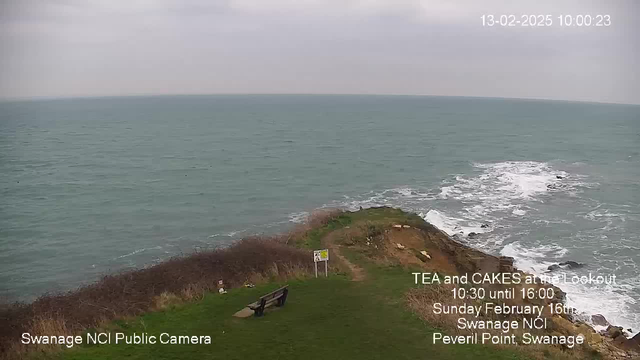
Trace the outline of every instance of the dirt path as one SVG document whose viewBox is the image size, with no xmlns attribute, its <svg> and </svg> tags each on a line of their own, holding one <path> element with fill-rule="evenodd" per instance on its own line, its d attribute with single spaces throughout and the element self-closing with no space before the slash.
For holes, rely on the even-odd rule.
<svg viewBox="0 0 640 360">
<path fill-rule="evenodd" d="M 348 267 L 352 277 L 352 281 L 363 281 L 366 277 L 366 271 L 361 267 L 355 264 L 348 259 L 342 254 L 340 245 L 336 244 L 334 240 L 336 231 L 330 233 L 321 240 L 331 251 L 333 256 L 337 257 L 339 259 L 340 263 Z"/>
</svg>

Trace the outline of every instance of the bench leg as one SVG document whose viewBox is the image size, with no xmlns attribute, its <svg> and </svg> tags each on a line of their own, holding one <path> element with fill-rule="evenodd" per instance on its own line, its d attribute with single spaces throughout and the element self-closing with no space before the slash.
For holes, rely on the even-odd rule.
<svg viewBox="0 0 640 360">
<path fill-rule="evenodd" d="M 288 289 L 284 289 L 283 291 L 283 295 L 278 299 L 276 306 L 279 307 L 284 306 L 288 293 Z"/>
<path fill-rule="evenodd" d="M 260 306 L 256 309 L 254 314 L 256 318 L 257 317 L 260 317 L 264 315 L 264 310 L 266 305 L 266 301 L 264 300 L 262 300 Z"/>
</svg>

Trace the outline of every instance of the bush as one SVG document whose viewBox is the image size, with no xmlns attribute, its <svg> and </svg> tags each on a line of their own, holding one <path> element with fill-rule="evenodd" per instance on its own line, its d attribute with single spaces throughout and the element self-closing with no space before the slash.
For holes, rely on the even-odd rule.
<svg viewBox="0 0 640 360">
<path fill-rule="evenodd" d="M 222 279 L 227 288 L 240 286 L 248 280 L 296 277 L 312 272 L 311 256 L 308 252 L 285 245 L 271 238 L 254 237 L 242 240 L 227 248 L 197 253 L 187 256 L 177 257 L 148 268 L 105 276 L 98 282 L 62 294 L 45 294 L 30 304 L 18 303 L 0 306 L 0 355 L 16 354 L 22 350 L 16 347 L 22 333 L 28 332 L 34 335 L 67 335 L 79 333 L 88 328 L 97 327 L 102 323 L 119 317 L 134 316 L 150 310 L 161 308 L 176 302 L 176 297 L 184 300 L 199 299 L 206 291 L 216 291 L 218 280 Z"/>
</svg>

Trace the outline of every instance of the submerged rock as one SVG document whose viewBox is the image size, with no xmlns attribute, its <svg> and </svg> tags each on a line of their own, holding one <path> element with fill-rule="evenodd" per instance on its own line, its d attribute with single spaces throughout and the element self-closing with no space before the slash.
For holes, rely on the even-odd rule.
<svg viewBox="0 0 640 360">
<path fill-rule="evenodd" d="M 585 266 L 585 264 L 576 262 L 574 261 L 568 261 L 564 262 L 558 264 L 561 266 L 563 266 L 569 269 L 581 268 Z"/>
<path fill-rule="evenodd" d="M 490 225 L 485 223 L 486 224 L 482 224 L 481 227 L 481 228 L 486 229 L 484 228 L 489 228 Z"/>
<path fill-rule="evenodd" d="M 473 238 L 477 236 L 478 234 L 479 233 L 472 232 L 471 231 L 468 235 L 469 238 Z"/>
<path fill-rule="evenodd" d="M 560 269 L 561 268 L 560 265 L 556 264 L 552 264 L 554 265 L 550 265 L 547 269 L 549 272 Z"/>
<path fill-rule="evenodd" d="M 587 265 L 583 263 L 579 263 L 575 261 L 566 261 L 558 264 L 555 264 L 551 265 L 547 268 L 548 272 L 549 272 L 561 269 L 575 269 L 583 267 Z"/>
</svg>

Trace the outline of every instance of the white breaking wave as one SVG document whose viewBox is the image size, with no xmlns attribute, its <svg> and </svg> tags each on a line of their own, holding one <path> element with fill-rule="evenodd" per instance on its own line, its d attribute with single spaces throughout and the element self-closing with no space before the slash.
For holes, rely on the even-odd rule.
<svg viewBox="0 0 640 360">
<path fill-rule="evenodd" d="M 134 251 L 127 254 L 122 255 L 114 258 L 112 260 L 120 259 L 132 256 L 145 251 L 150 250 L 158 250 L 163 248 L 161 246 L 157 246 L 155 247 L 138 249 Z"/>
<path fill-rule="evenodd" d="M 310 213 L 306 211 L 301 211 L 303 212 L 300 212 L 289 214 L 289 222 L 296 223 L 304 223 L 307 219 L 309 217 Z"/>
<path fill-rule="evenodd" d="M 232 231 L 225 233 L 218 233 L 208 236 L 208 238 L 214 238 L 222 236 L 223 237 L 233 237 L 237 235 L 246 231 L 248 229 L 243 229 L 245 230 Z"/>
<path fill-rule="evenodd" d="M 526 215 L 527 211 L 523 210 L 519 208 L 515 208 L 517 209 L 513 209 L 512 214 L 520 216 Z"/>
<path fill-rule="evenodd" d="M 591 284 L 587 286 L 582 284 L 575 284 L 570 281 L 555 284 L 563 290 L 566 294 L 567 305 L 580 311 L 582 320 L 592 324 L 590 315 L 601 314 L 612 324 L 638 331 L 636 327 L 640 322 L 640 315 L 635 313 L 630 305 L 636 304 L 636 300 L 629 294 L 633 289 L 632 283 L 640 278 L 634 280 L 619 281 L 614 284 Z M 558 263 L 568 253 L 568 249 L 555 245 L 543 245 L 532 247 L 525 247 L 517 241 L 506 246 L 500 251 L 500 255 L 514 257 L 516 268 L 539 276 L 547 273 L 548 266 Z M 575 274 L 570 271 L 566 271 L 569 279 Z M 600 272 L 595 271 L 591 272 L 598 275 L 606 275 Z M 596 326 L 596 330 L 602 329 Z"/>
<path fill-rule="evenodd" d="M 605 231 L 609 231 L 616 228 L 620 223 L 626 222 L 626 215 L 624 214 L 611 212 L 608 210 L 601 210 L 599 205 L 597 208 L 584 215 L 583 218 L 588 220 L 602 222 L 605 224 L 600 230 Z"/>
<path fill-rule="evenodd" d="M 527 211 L 521 207 L 525 201 L 541 201 L 539 196 L 550 192 L 568 190 L 573 190 L 578 185 L 583 183 L 569 176 L 566 172 L 552 169 L 547 163 L 528 161 L 515 161 L 486 164 L 474 164 L 475 168 L 483 170 L 481 174 L 474 177 L 467 178 L 459 175 L 455 177 L 455 181 L 452 185 L 443 186 L 440 190 L 439 198 L 473 202 L 477 204 L 466 208 L 468 215 L 473 218 L 481 218 L 495 212 L 510 212 L 514 215 L 521 216 L 525 215 Z"/>
<path fill-rule="evenodd" d="M 419 213 L 420 216 L 430 223 L 451 236 L 458 234 L 464 236 L 468 236 L 468 234 L 473 232 L 480 233 L 491 231 L 490 228 L 483 228 L 481 223 L 473 221 L 468 221 L 463 218 L 451 217 L 440 211 L 431 209 L 426 213 Z"/>
<path fill-rule="evenodd" d="M 414 209 L 417 207 L 423 206 L 425 202 L 437 198 L 434 194 L 417 189 L 405 186 L 385 190 L 377 192 L 370 192 L 360 197 L 355 198 L 345 195 L 344 200 L 325 205 L 326 208 L 338 207 L 353 211 L 362 207 L 391 206 L 409 209 Z"/>
<path fill-rule="evenodd" d="M 455 238 L 455 240 L 460 241 L 487 252 L 496 252 L 500 250 L 504 241 L 509 237 L 509 235 L 492 233 L 494 229 L 494 225 L 490 223 L 482 223 L 471 220 L 449 216 L 440 211 L 432 209 L 425 213 L 418 214 L 428 222 L 449 235 Z M 481 237 L 468 238 L 470 233 L 483 234 Z"/>
<path fill-rule="evenodd" d="M 543 209 L 553 198 L 552 193 L 575 197 L 585 189 L 595 185 L 583 182 L 584 177 L 555 169 L 549 163 L 530 161 L 511 161 L 485 164 L 473 164 L 477 174 L 471 175 L 458 175 L 444 182 L 440 189 L 430 190 L 419 189 L 407 186 L 367 193 L 357 197 L 345 196 L 343 200 L 328 204 L 322 207 L 339 207 L 354 211 L 362 207 L 391 206 L 417 212 L 427 221 L 457 240 L 486 252 L 513 257 L 518 268 L 537 275 L 545 273 L 550 265 L 566 260 L 569 250 L 558 245 L 548 244 L 529 245 L 515 241 L 523 238 L 532 239 L 537 224 L 554 224 L 571 226 L 572 220 L 563 218 L 549 218 Z M 583 313 L 585 321 L 590 322 L 590 315 L 601 313 L 613 324 L 636 330 L 640 326 L 640 317 L 632 308 L 636 302 L 630 294 L 633 290 L 632 284 L 621 284 L 609 286 L 558 284 L 567 295 L 567 303 Z M 602 221 L 609 227 L 613 226 L 613 221 L 619 221 L 618 214 L 597 208 L 581 217 L 590 220 Z M 303 213 L 289 215 L 290 222 L 298 222 Z M 470 232 L 478 236 L 469 237 Z"/>
<path fill-rule="evenodd" d="M 538 275 L 545 273 L 550 265 L 556 264 L 568 253 L 568 249 L 562 247 L 557 245 L 542 245 L 528 248 L 516 241 L 505 246 L 499 253 L 504 256 L 514 257 L 517 267 L 521 270 Z"/>
<path fill-rule="evenodd" d="M 475 168 L 481 170 L 480 174 L 471 177 L 457 176 L 442 187 L 438 197 L 458 201 L 463 204 L 461 211 L 448 215 L 436 210 L 430 210 L 424 218 L 451 235 L 457 233 L 462 229 L 465 233 L 472 232 L 481 233 L 483 229 L 479 229 L 475 226 L 481 221 L 492 221 L 496 223 L 504 223 L 508 217 L 520 218 L 535 210 L 536 204 L 546 201 L 548 195 L 561 192 L 574 197 L 584 187 L 593 186 L 584 182 L 582 177 L 554 169 L 548 163 L 528 161 L 514 161 L 484 164 L 474 164 Z M 591 322 L 590 315 L 601 313 L 613 324 L 635 329 L 640 323 L 640 317 L 629 307 L 637 302 L 629 294 L 632 288 L 623 284 L 600 286 L 576 284 L 558 284 L 567 293 L 567 304 L 584 313 L 586 321 Z M 557 245 L 526 246 L 516 241 L 502 247 L 503 239 L 496 241 L 493 236 L 485 234 L 470 241 L 470 245 L 483 250 L 497 249 L 503 255 L 513 257 L 518 268 L 537 275 L 544 274 L 549 266 L 563 260 L 570 250 Z M 619 214 L 597 208 L 582 217 L 591 220 L 606 222 L 605 230 L 610 230 L 614 225 L 614 221 L 625 221 Z M 559 223 L 570 224 L 571 221 L 562 219 Z M 539 219 L 538 222 L 550 222 L 545 219 Z"/>
</svg>

